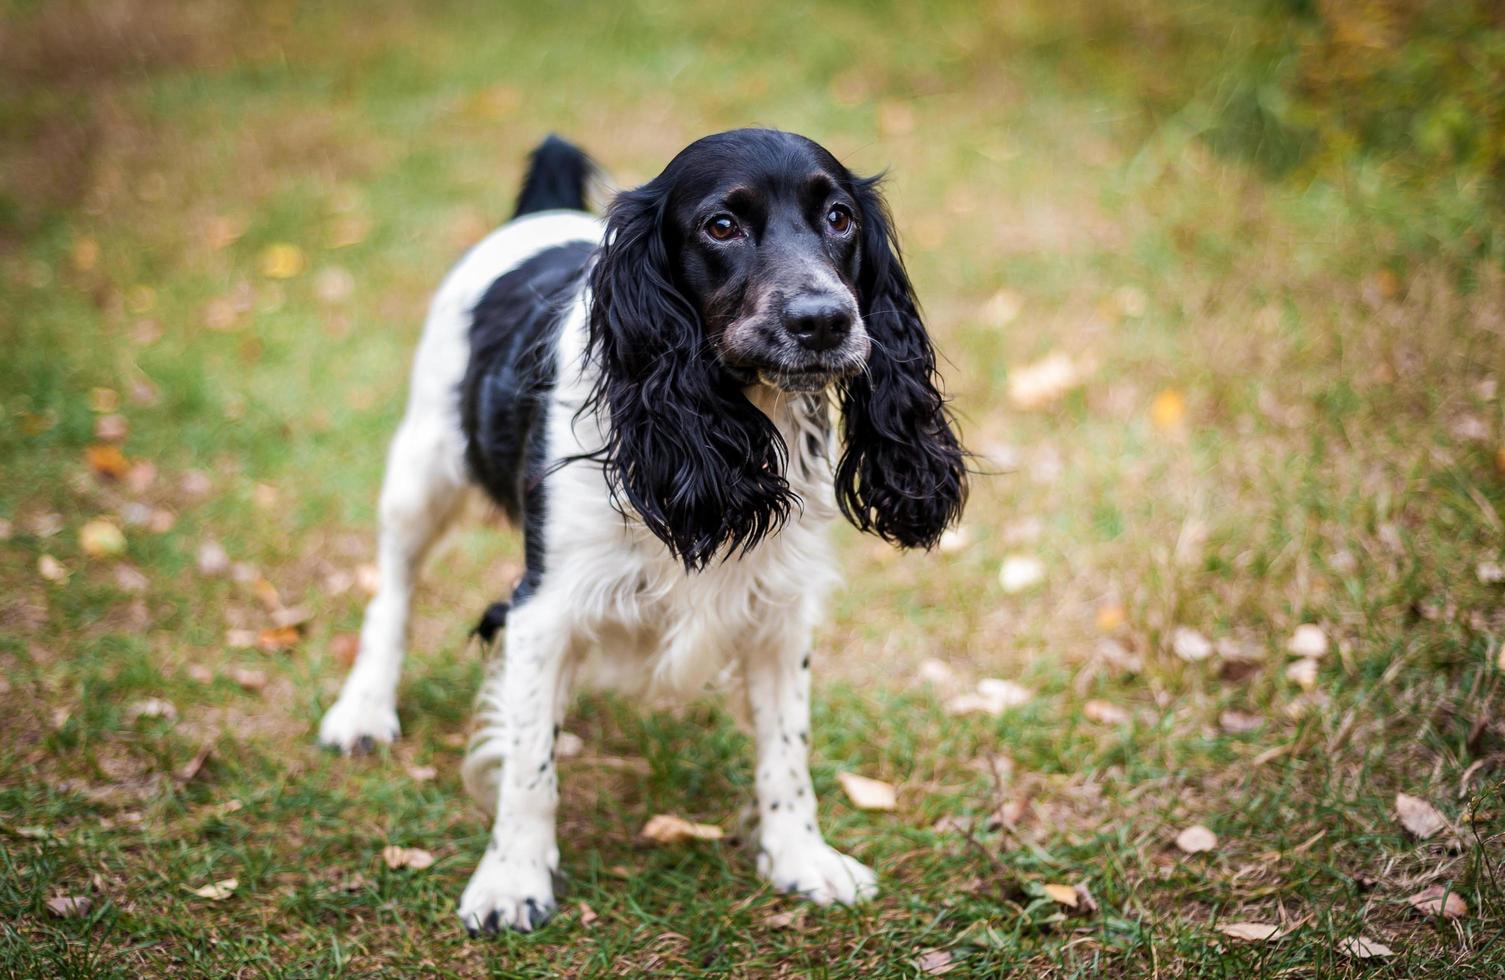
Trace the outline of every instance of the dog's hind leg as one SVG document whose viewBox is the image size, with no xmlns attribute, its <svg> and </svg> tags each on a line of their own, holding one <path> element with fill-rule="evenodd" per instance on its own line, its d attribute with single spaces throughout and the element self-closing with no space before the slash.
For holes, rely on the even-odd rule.
<svg viewBox="0 0 1505 980">
<path fill-rule="evenodd" d="M 389 455 L 381 496 L 378 558 L 379 580 L 377 592 L 366 608 L 357 659 L 335 704 L 324 714 L 319 731 L 320 743 L 347 753 L 362 752 L 392 741 L 399 733 L 396 700 L 415 579 L 424 557 L 460 509 L 467 481 L 463 455 L 463 438 L 456 427 L 411 410 L 395 436 Z"/>
</svg>

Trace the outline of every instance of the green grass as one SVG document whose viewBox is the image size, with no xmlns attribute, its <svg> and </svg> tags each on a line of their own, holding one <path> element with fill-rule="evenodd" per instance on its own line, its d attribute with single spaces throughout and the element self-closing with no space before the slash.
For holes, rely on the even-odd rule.
<svg viewBox="0 0 1505 980">
<path fill-rule="evenodd" d="M 949 951 L 958 975 L 1488 975 L 1505 969 L 1501 586 L 1479 582 L 1475 565 L 1502 557 L 1501 407 L 1505 275 L 1450 248 L 1419 249 L 1436 203 L 1376 184 L 1368 164 L 1299 186 L 1207 149 L 1199 135 L 1224 86 L 1210 39 L 1239 37 L 1242 13 L 1186 4 L 808 5 L 623 4 L 589 14 L 568 5 L 274 3 L 183 12 L 126 0 L 114 5 L 11 4 L 0 90 L 0 515 L 11 531 L 0 543 L 0 972 L 13 975 L 605 974 L 911 976 L 923 951 Z M 859 911 L 806 909 L 762 887 L 738 831 L 750 790 L 749 743 L 712 701 L 670 714 L 592 698 L 571 709 L 585 754 L 562 763 L 563 914 L 539 934 L 466 941 L 453 909 L 486 835 L 456 775 L 482 657 L 465 629 L 516 573 L 517 539 L 494 527 L 461 536 L 421 596 L 403 697 L 404 739 L 384 758 L 339 760 L 316 749 L 312 729 L 341 679 L 337 641 L 359 627 L 361 589 L 330 586 L 370 559 L 373 504 L 427 295 L 462 248 L 506 214 L 525 150 L 549 129 L 580 139 L 625 185 L 648 177 L 695 135 L 751 122 L 805 131 L 866 172 L 891 167 L 890 194 L 969 444 L 987 457 L 965 520 L 972 542 L 960 552 L 900 556 L 844 527 L 837 535 L 847 582 L 819 639 L 813 766 L 829 838 L 879 870 L 883 895 Z M 290 652 L 230 649 L 226 631 L 268 625 L 251 583 L 196 571 L 199 543 L 211 538 L 315 617 Z M 916 670 L 927 657 L 949 662 L 961 681 L 1009 676 L 1037 693 L 1001 718 L 951 717 Z M 134 488 L 89 472 L 94 387 L 118 392 L 128 458 L 155 466 L 155 480 Z M 1087 384 L 1041 410 L 1021 410 L 1006 395 L 1018 367 L 1058 348 L 1096 362 Z M 1397 791 L 1431 799 L 1462 831 L 1459 849 L 1409 839 L 1392 812 Z M 1336 642 L 1309 693 L 1285 677 L 1285 640 L 1301 622 L 1320 622 Z M 656 811 L 719 823 L 733 836 L 718 843 L 654 849 L 635 836 Z M 1250 661 L 1185 663 L 1169 651 L 1177 625 L 1243 644 Z M 898 783 L 895 814 L 855 812 L 835 784 L 842 769 Z M 1433 881 L 1452 886 L 1470 914 L 1447 924 L 1420 919 L 1403 900 Z M 126 555 L 102 560 L 81 552 L 78 528 L 101 515 L 124 525 Z M 998 589 L 999 562 L 1019 551 L 1046 563 L 1044 586 L 1019 596 Z M 1293 925 L 1279 943 L 1241 944 L 1214 931 L 1226 919 Z M 279 241 L 300 247 L 306 268 L 284 281 L 262 275 L 260 254 Z M 1044 883 L 1086 884 L 1099 908 L 1067 917 L 1040 891 Z M 390 843 L 432 850 L 427 871 L 388 871 L 378 855 Z M 205 306 L 233 294 L 251 298 L 233 330 L 206 329 Z M 1348 960 L 1335 945 L 1361 932 L 1396 950 L 1388 961 Z M 1170 842 L 1191 822 L 1219 834 L 1215 852 L 1185 857 Z M 54 918 L 44 902 L 61 894 L 93 899 L 87 918 Z M 337 267 L 355 279 L 350 297 L 321 299 L 318 274 Z M 1156 425 L 1151 405 L 1168 390 L 1185 403 L 1180 425 Z M 987 831 L 981 819 L 1006 800 L 1023 804 L 1014 826 Z M 1108 637 L 1143 660 L 1127 673 L 1096 653 Z M 134 702 L 165 697 L 179 717 L 130 719 Z M 1090 721 L 1083 706 L 1100 699 L 1129 712 L 1117 725 Z M 235 896 L 213 903 L 186 890 L 232 876 Z M 1252 733 L 1219 727 L 1230 708 L 1263 720 Z M 235 684 L 231 667 L 265 670 L 263 691 Z M 943 816 L 978 820 L 973 834 L 934 829 Z M 65 584 L 38 574 L 43 554 L 70 570 Z M 131 523 L 155 509 L 174 516 L 168 531 Z M 1013 761 L 1001 779 L 974 764 L 999 753 Z M 1021 304 L 1011 321 L 991 299 L 1004 288 Z M 242 232 L 217 242 L 217 218 Z"/>
</svg>

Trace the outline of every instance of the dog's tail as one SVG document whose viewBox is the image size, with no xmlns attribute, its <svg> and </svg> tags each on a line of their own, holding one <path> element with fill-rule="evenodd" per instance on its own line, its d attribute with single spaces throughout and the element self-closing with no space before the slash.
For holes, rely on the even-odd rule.
<svg viewBox="0 0 1505 980">
<path fill-rule="evenodd" d="M 562 209 L 588 211 L 586 196 L 588 184 L 597 171 L 594 163 L 581 149 L 551 133 L 531 154 L 528 169 L 517 201 L 514 218 L 541 211 Z"/>
</svg>

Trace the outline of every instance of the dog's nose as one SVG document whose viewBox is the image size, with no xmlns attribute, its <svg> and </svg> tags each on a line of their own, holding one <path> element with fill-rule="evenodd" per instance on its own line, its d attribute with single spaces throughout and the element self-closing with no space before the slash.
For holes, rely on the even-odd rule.
<svg viewBox="0 0 1505 980">
<path fill-rule="evenodd" d="M 796 298 L 787 305 L 784 314 L 784 325 L 787 330 L 804 349 L 817 352 L 828 350 L 838 345 L 852 327 L 852 315 L 848 306 L 830 297 L 816 295 Z"/>
</svg>

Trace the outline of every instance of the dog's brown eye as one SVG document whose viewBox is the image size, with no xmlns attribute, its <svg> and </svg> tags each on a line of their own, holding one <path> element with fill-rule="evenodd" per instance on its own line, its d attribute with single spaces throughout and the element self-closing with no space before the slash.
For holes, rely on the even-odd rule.
<svg viewBox="0 0 1505 980">
<path fill-rule="evenodd" d="M 710 219 L 705 226 L 706 232 L 714 239 L 718 241 L 728 241 L 738 236 L 740 228 L 736 221 L 728 215 L 719 215 Z"/>
<path fill-rule="evenodd" d="M 830 209 L 825 217 L 831 231 L 839 235 L 844 235 L 849 231 L 852 225 L 852 215 L 845 207 L 835 206 Z"/>
</svg>

